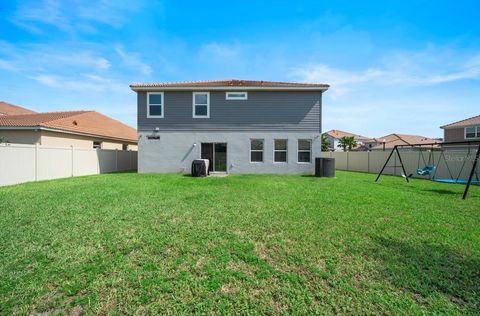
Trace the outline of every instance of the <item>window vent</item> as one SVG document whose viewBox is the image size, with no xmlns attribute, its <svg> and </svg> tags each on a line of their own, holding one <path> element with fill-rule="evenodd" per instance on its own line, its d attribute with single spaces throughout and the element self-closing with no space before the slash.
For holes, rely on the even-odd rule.
<svg viewBox="0 0 480 316">
<path fill-rule="evenodd" d="M 248 98 L 248 93 L 246 92 L 226 92 L 226 100 L 247 100 Z"/>
</svg>

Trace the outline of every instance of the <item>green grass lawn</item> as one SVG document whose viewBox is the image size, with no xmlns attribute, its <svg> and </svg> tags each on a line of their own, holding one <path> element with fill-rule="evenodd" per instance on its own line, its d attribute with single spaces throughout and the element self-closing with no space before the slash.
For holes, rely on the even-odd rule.
<svg viewBox="0 0 480 316">
<path fill-rule="evenodd" d="M 409 185 L 400 178 L 384 176 L 378 184 L 372 174 L 338 172 L 337 180 L 304 176 L 236 175 L 226 177 L 194 178 L 178 175 L 112 174 L 50 181 L 0 188 L 0 314 L 63 313 L 111 314 L 204 313 L 280 314 L 284 313 L 391 314 L 474 314 L 480 312 L 480 188 L 473 185 L 468 201 L 461 200 L 462 186 L 413 179 Z"/>
</svg>

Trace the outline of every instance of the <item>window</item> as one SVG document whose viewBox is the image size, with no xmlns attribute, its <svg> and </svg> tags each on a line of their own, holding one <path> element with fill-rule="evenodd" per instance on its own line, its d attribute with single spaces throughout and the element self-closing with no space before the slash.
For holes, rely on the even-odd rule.
<svg viewBox="0 0 480 316">
<path fill-rule="evenodd" d="M 298 162 L 301 163 L 310 163 L 311 161 L 311 140 L 307 139 L 299 139 L 298 142 Z"/>
<path fill-rule="evenodd" d="M 94 140 L 93 144 L 93 148 L 96 149 L 101 149 L 101 142 L 95 142 Z"/>
<path fill-rule="evenodd" d="M 466 127 L 465 130 L 465 138 L 467 139 L 476 138 L 480 138 L 480 126 L 475 126 L 471 127 Z"/>
<path fill-rule="evenodd" d="M 274 162 L 287 162 L 287 140 L 285 139 L 275 139 L 274 142 Z"/>
<path fill-rule="evenodd" d="M 226 100 L 247 100 L 248 98 L 248 93 L 246 92 L 226 92 Z"/>
<path fill-rule="evenodd" d="M 122 149 L 123 151 L 127 151 L 128 149 L 128 144 L 122 144 Z"/>
<path fill-rule="evenodd" d="M 147 94 L 147 117 L 152 118 L 164 118 L 163 103 L 164 96 L 163 92 L 150 92 L 148 93 Z"/>
<path fill-rule="evenodd" d="M 209 92 L 193 92 L 193 118 L 209 118 Z"/>
<path fill-rule="evenodd" d="M 251 139 L 250 144 L 250 162 L 263 162 L 264 139 Z"/>
</svg>

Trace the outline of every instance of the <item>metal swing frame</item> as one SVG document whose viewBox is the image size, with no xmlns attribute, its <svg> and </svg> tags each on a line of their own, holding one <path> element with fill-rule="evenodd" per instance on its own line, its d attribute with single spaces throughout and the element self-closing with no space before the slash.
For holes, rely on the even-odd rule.
<svg viewBox="0 0 480 316">
<path fill-rule="evenodd" d="M 478 145 L 478 146 L 469 176 L 462 198 L 465 200 L 468 194 L 469 189 L 473 179 L 477 165 L 480 159 L 480 141 L 464 141 L 462 142 L 453 142 L 431 143 L 418 144 L 400 145 L 395 145 L 391 151 L 386 161 L 381 170 L 378 174 L 376 178 L 375 182 L 377 182 L 387 166 L 390 160 L 394 153 L 396 153 L 399 159 L 400 165 L 405 176 L 406 181 L 409 182 L 409 175 L 408 177 L 398 148 L 410 147 L 413 148 L 417 147 L 421 149 L 425 146 L 431 146 L 433 151 L 433 146 L 440 146 L 442 147 L 446 145 L 467 145 L 469 146 L 474 145 Z M 441 150 L 443 155 L 444 148 L 442 148 Z M 393 167 L 398 167 L 397 165 Z M 447 166 L 448 169 L 448 163 Z"/>
</svg>

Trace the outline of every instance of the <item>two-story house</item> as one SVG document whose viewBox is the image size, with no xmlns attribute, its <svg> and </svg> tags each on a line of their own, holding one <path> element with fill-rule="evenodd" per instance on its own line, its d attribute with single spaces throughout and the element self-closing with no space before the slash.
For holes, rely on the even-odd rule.
<svg viewBox="0 0 480 316">
<path fill-rule="evenodd" d="M 447 142 L 475 141 L 480 140 L 480 115 L 452 123 L 440 127 L 444 130 L 444 141 Z"/>
<path fill-rule="evenodd" d="M 321 153 L 321 126 L 322 94 L 330 87 L 325 84 L 292 83 L 245 80 L 220 80 L 170 83 L 136 84 L 129 85 L 137 93 L 139 145 L 138 172 L 145 173 L 190 172 L 192 160 L 200 158 L 211 160 L 210 169 L 214 172 L 241 173 L 310 173 L 314 171 L 313 159 Z"/>
<path fill-rule="evenodd" d="M 367 150 L 372 147 L 376 140 L 371 138 L 356 134 L 339 130 L 334 129 L 324 133 L 329 143 L 329 151 L 344 151 L 340 146 L 340 142 L 343 137 L 353 137 L 356 142 L 357 142 L 357 146 L 352 150 L 360 150 L 362 151 Z"/>
</svg>

